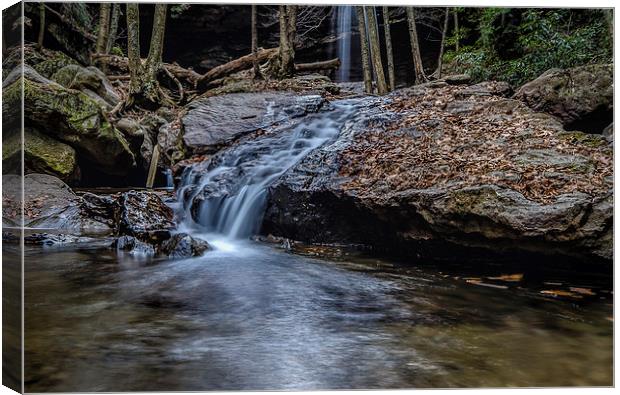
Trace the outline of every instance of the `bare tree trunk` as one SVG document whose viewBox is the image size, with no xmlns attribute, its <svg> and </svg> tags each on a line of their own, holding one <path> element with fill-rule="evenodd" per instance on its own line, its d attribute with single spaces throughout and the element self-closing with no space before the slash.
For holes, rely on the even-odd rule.
<svg viewBox="0 0 620 395">
<path fill-rule="evenodd" d="M 257 19 L 257 6 L 254 4 L 252 4 L 251 9 L 251 28 L 252 32 L 251 33 L 251 47 L 253 58 L 253 79 L 262 78 L 260 71 L 258 59 L 257 55 L 258 47 L 258 42 Z"/>
<path fill-rule="evenodd" d="M 167 4 L 157 3 L 155 6 L 154 19 L 149 52 L 146 64 L 147 78 L 150 80 L 155 80 L 157 72 L 160 70 L 162 63 L 162 59 L 167 8 Z"/>
<path fill-rule="evenodd" d="M 292 76 L 294 73 L 294 64 L 295 52 L 294 47 L 296 35 L 296 16 L 297 10 L 295 5 L 284 5 L 279 7 L 280 36 L 279 55 L 279 68 L 277 73 L 280 78 Z"/>
<path fill-rule="evenodd" d="M 140 79 L 142 68 L 140 56 L 139 25 L 139 7 L 137 3 L 127 3 L 126 6 L 127 32 L 127 43 L 128 65 L 130 77 L 129 93 L 131 97 L 140 92 L 140 88 L 141 84 Z"/>
<path fill-rule="evenodd" d="M 98 53 L 104 53 L 107 45 L 108 38 L 110 26 L 110 17 L 111 3 L 101 3 L 100 5 L 99 22 L 98 33 L 95 52 Z"/>
<path fill-rule="evenodd" d="M 449 10 L 450 9 L 446 8 L 443 28 L 439 55 L 438 56 L 438 64 L 436 72 L 435 72 L 437 79 L 440 79 L 442 74 L 442 67 L 443 57 L 445 46 L 445 40 L 448 28 L 449 18 Z"/>
<path fill-rule="evenodd" d="M 108 54 L 110 53 L 116 41 L 118 28 L 118 24 L 121 12 L 119 3 L 114 3 L 112 7 L 112 12 L 111 17 L 109 34 L 106 46 L 106 49 L 105 53 Z"/>
<path fill-rule="evenodd" d="M 410 40 L 412 52 L 413 61 L 414 65 L 414 72 L 417 85 L 418 84 L 426 81 L 427 79 L 424 72 L 421 56 L 417 32 L 415 16 L 415 11 L 413 7 L 406 7 L 407 17 L 409 28 Z"/>
<path fill-rule="evenodd" d="M 366 28 L 365 15 L 364 10 L 362 6 L 355 6 L 358 20 L 358 28 L 360 37 L 363 75 L 365 90 L 368 93 L 372 93 L 372 78 L 370 66 L 369 61 L 369 49 L 368 40 L 366 34 Z"/>
<path fill-rule="evenodd" d="M 43 2 L 39 2 L 39 21 L 40 19 L 39 28 L 39 33 L 37 43 L 38 48 L 40 51 L 43 47 L 43 44 L 45 28 L 45 6 Z"/>
<path fill-rule="evenodd" d="M 458 14 L 456 9 L 453 10 L 454 24 L 455 34 L 456 38 L 455 43 L 455 49 L 458 53 L 459 49 L 460 33 L 459 27 Z"/>
<path fill-rule="evenodd" d="M 606 23 L 607 25 L 610 38 L 610 42 L 613 49 L 614 37 L 614 9 L 605 9 L 604 11 Z"/>
<path fill-rule="evenodd" d="M 383 6 L 384 31 L 386 44 L 387 62 L 388 69 L 389 89 L 394 91 L 395 87 L 395 73 L 394 64 L 392 43 L 390 27 L 389 9 L 387 6 Z"/>
<path fill-rule="evenodd" d="M 143 99 L 145 99 L 148 105 L 158 105 L 162 100 L 162 96 L 160 87 L 156 76 L 162 67 L 162 58 L 164 39 L 165 26 L 167 10 L 167 4 L 161 3 L 157 3 L 155 7 L 152 33 L 149 51 L 141 78 Z"/>
<path fill-rule="evenodd" d="M 375 72 L 378 94 L 383 95 L 388 93 L 388 89 L 383 68 L 381 57 L 380 42 L 378 31 L 378 26 L 375 8 L 376 7 L 371 6 L 365 7 L 368 19 L 368 26 L 371 51 L 371 56 Z"/>
</svg>

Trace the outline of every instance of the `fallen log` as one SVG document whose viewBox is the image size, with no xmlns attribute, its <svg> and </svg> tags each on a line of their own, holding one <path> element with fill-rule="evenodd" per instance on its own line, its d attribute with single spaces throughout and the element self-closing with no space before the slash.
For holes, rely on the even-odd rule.
<svg viewBox="0 0 620 395">
<path fill-rule="evenodd" d="M 253 68 L 254 54 L 249 54 L 236 59 L 212 69 L 202 76 L 199 82 L 203 84 L 211 81 L 216 80 L 234 73 Z M 264 49 L 257 52 L 256 56 L 259 63 L 265 62 L 275 56 L 278 52 L 278 48 L 271 48 L 269 49 Z"/>
<path fill-rule="evenodd" d="M 325 70 L 336 69 L 340 67 L 340 62 L 339 58 L 336 58 L 329 60 L 310 63 L 305 63 L 295 64 L 295 71 L 302 72 L 306 71 Z"/>
<path fill-rule="evenodd" d="M 168 73 L 180 80 L 184 80 L 195 88 L 202 75 L 193 70 L 184 68 L 176 64 L 162 63 L 166 73 Z M 100 62 L 124 72 L 129 72 L 128 59 L 125 57 L 114 55 L 97 53 L 92 55 L 93 62 L 94 61 Z M 147 60 L 142 59 L 142 63 Z"/>
</svg>

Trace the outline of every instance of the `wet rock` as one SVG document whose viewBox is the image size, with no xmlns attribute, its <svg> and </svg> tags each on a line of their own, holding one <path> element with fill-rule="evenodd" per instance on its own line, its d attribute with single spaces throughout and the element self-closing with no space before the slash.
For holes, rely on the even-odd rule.
<svg viewBox="0 0 620 395">
<path fill-rule="evenodd" d="M 164 241 L 161 245 L 160 252 L 172 258 L 185 258 L 199 256 L 203 255 L 207 251 L 211 249 L 211 248 L 207 242 L 201 239 L 193 237 L 185 233 L 174 234 L 170 239 Z"/>
<path fill-rule="evenodd" d="M 79 178 L 79 170 L 77 166 L 76 152 L 73 148 L 33 129 L 27 128 L 24 130 L 23 141 L 20 135 L 15 134 L 5 139 L 3 143 L 3 163 L 5 172 L 16 172 L 20 171 L 22 163 L 22 151 L 23 153 L 23 163 L 25 173 L 41 173 L 50 174 L 58 177 L 65 182 L 73 182 Z"/>
<path fill-rule="evenodd" d="M 135 164 L 134 157 L 125 138 L 106 119 L 99 105 L 83 93 L 75 90 L 67 89 L 57 84 L 44 84 L 25 78 L 23 82 L 24 116 L 26 124 L 72 147 L 85 160 L 97 166 L 98 170 L 104 173 L 114 175 L 123 175 L 128 173 Z M 14 125 L 21 121 L 18 115 L 11 109 L 21 105 L 22 95 L 21 78 L 3 90 L 3 115 L 7 124 Z"/>
<path fill-rule="evenodd" d="M 183 142 L 193 154 L 212 153 L 228 145 L 243 136 L 292 117 L 298 117 L 321 109 L 325 101 L 319 95 L 301 96 L 283 92 L 259 92 L 257 93 L 235 93 L 210 97 L 198 100 L 189 105 L 187 114 L 181 119 L 184 129 Z"/>
<path fill-rule="evenodd" d="M 120 234 L 133 236 L 141 240 L 156 243 L 169 238 L 171 231 L 175 229 L 175 225 L 173 221 L 174 215 L 173 210 L 164 203 L 158 195 L 152 192 L 140 191 L 130 191 L 122 194 L 118 201 L 120 207 L 119 212 L 118 230 Z"/>
<path fill-rule="evenodd" d="M 560 119 L 567 130 L 580 130 L 593 133 L 600 133 L 613 120 L 613 64 L 608 64 L 582 66 L 563 70 L 553 69 L 546 72 L 536 79 L 523 85 L 515 94 L 515 98 L 524 102 L 534 110 L 548 113 Z"/>
<path fill-rule="evenodd" d="M 132 236 L 121 236 L 114 241 L 111 246 L 112 248 L 116 248 L 117 251 L 121 251 L 128 252 L 130 255 L 138 257 L 151 257 L 155 255 L 155 250 L 154 246 L 139 240 Z"/>
<path fill-rule="evenodd" d="M 24 188 L 24 226 L 32 228 L 63 230 L 73 234 L 92 233 L 109 233 L 111 229 L 107 222 L 101 222 L 93 218 L 89 218 L 82 210 L 83 200 L 78 196 L 63 182 L 54 176 L 43 174 L 28 174 L 23 178 Z M 21 177 L 14 175 L 3 175 L 3 223 L 13 227 L 21 222 L 20 214 L 21 208 L 21 187 L 22 181 Z"/>
<path fill-rule="evenodd" d="M 536 113 L 518 101 L 491 95 L 472 95 L 465 101 L 454 100 L 462 86 L 439 86 L 409 89 L 390 95 L 391 105 L 375 106 L 369 103 L 341 132 L 336 140 L 313 151 L 271 186 L 261 232 L 311 243 L 346 243 L 366 245 L 383 252 L 406 255 L 408 259 L 463 261 L 489 260 L 504 261 L 532 258 L 532 262 L 578 262 L 584 264 L 609 264 L 612 258 L 613 182 L 602 175 L 611 173 L 612 152 L 603 137 L 564 131 L 560 122 L 548 114 Z M 442 103 L 472 103 L 463 111 L 457 111 Z"/>
<path fill-rule="evenodd" d="M 112 228 L 116 228 L 116 220 L 117 212 L 119 207 L 115 196 L 106 196 L 96 195 L 89 192 L 81 194 L 81 208 L 83 215 L 95 221 L 105 224 L 112 229 Z"/>
</svg>

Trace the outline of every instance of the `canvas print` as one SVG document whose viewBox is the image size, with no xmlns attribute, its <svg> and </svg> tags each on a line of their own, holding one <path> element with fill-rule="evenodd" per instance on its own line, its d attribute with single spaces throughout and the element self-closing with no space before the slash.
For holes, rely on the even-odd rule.
<svg viewBox="0 0 620 395">
<path fill-rule="evenodd" d="M 19 392 L 88 392 L 376 389 L 613 386 L 613 70 L 614 8 L 534 8 L 417 6 L 413 4 L 371 5 L 25 2 L 2 10 L 2 151 L 3 385 Z"/>
</svg>

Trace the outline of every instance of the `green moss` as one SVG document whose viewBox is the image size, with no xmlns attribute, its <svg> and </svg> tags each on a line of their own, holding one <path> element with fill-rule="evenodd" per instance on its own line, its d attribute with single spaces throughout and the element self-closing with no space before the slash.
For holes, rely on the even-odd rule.
<svg viewBox="0 0 620 395">
<path fill-rule="evenodd" d="M 24 133 L 24 161 L 27 172 L 33 172 L 51 174 L 56 176 L 66 181 L 74 176 L 76 165 L 76 153 L 73 148 L 50 137 L 28 128 Z M 3 143 L 3 161 L 11 163 L 21 161 L 21 150 L 22 148 L 20 135 L 14 135 Z"/>
<path fill-rule="evenodd" d="M 53 132 L 56 138 L 70 145 L 89 160 L 100 165 L 103 171 L 125 172 L 135 164 L 135 159 L 125 138 L 107 121 L 98 104 L 83 93 L 75 90 L 66 89 L 59 85 L 41 84 L 27 80 L 19 79 L 4 91 L 3 100 L 3 113 L 6 105 L 15 105 L 20 102 L 21 86 L 22 80 L 24 84 L 24 114 L 26 125 Z"/>
<path fill-rule="evenodd" d="M 43 76 L 50 79 L 52 75 L 59 70 L 68 65 L 76 65 L 77 63 L 72 59 L 61 53 L 57 53 L 60 55 L 53 58 L 44 61 L 33 66 L 33 68 Z"/>
</svg>

